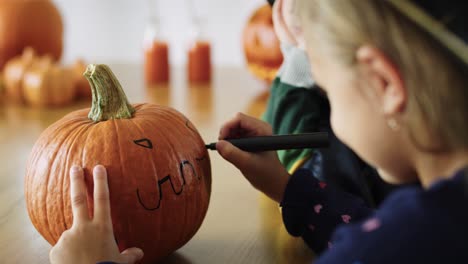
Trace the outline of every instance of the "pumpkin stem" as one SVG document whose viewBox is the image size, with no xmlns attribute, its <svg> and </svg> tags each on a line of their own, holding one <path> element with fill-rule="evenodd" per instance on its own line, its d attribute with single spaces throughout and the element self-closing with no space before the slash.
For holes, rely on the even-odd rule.
<svg viewBox="0 0 468 264">
<path fill-rule="evenodd" d="M 102 64 L 90 64 L 87 68 L 83 75 L 84 75 L 89 82 L 92 90 L 92 105 L 88 117 L 89 118 L 96 122 L 105 121 L 111 119 L 130 119 L 135 110 L 129 103 L 120 83 L 109 67 L 109 66 Z"/>
</svg>

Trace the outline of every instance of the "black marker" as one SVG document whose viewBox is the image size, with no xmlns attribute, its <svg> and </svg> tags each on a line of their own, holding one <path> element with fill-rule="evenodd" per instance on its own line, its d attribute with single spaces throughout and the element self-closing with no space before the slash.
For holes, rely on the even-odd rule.
<svg viewBox="0 0 468 264">
<path fill-rule="evenodd" d="M 298 149 L 315 148 L 321 148 L 329 146 L 328 132 L 317 132 L 315 133 L 309 133 L 285 135 L 262 136 L 236 139 L 225 139 L 229 142 L 242 150 L 250 152 L 256 152 L 276 150 Z M 216 150 L 216 143 L 206 144 L 206 148 L 212 150 Z"/>
</svg>

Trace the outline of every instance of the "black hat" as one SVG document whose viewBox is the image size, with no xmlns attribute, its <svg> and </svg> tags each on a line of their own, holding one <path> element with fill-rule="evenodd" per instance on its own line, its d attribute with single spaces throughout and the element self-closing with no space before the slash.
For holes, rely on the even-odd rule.
<svg viewBox="0 0 468 264">
<path fill-rule="evenodd" d="M 468 64 L 468 4 L 463 0 L 384 0 L 389 3 L 400 13 L 407 17 L 432 36 L 436 40 L 444 46 L 467 66 Z"/>
</svg>

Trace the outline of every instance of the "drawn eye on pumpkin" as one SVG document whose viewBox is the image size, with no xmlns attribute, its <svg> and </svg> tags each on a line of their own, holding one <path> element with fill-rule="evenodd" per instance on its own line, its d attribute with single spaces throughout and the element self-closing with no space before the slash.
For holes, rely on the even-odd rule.
<svg viewBox="0 0 468 264">
<path fill-rule="evenodd" d="M 137 145 L 145 148 L 153 149 L 153 145 L 151 141 L 152 140 L 146 139 L 148 138 L 145 138 L 141 139 L 132 141 Z"/>
<path fill-rule="evenodd" d="M 191 122 L 187 119 L 185 124 L 187 128 L 196 133 L 198 133 L 192 126 Z"/>
</svg>

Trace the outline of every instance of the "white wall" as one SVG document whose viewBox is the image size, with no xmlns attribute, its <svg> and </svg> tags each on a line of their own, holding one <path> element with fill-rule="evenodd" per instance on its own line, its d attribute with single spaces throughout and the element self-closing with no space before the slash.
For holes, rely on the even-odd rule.
<svg viewBox="0 0 468 264">
<path fill-rule="evenodd" d="M 142 48 L 144 30 L 148 20 L 148 0 L 53 0 L 62 13 L 65 26 L 65 40 L 64 61 L 69 62 L 81 57 L 90 62 L 130 62 L 137 63 L 142 62 L 143 57 Z M 241 42 L 242 30 L 249 16 L 255 8 L 265 3 L 265 0 L 195 0 L 197 12 L 204 17 L 206 35 L 211 39 L 213 47 L 213 60 L 216 65 L 244 65 Z M 163 31 L 170 45 L 171 62 L 176 65 L 182 65 L 185 61 L 185 49 L 188 39 L 190 27 L 186 0 L 159 0 Z"/>
</svg>

